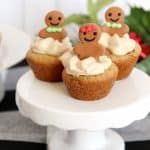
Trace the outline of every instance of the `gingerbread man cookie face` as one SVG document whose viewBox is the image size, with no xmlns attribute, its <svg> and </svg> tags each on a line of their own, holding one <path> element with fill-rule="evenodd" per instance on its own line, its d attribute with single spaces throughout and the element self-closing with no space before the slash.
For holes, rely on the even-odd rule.
<svg viewBox="0 0 150 150">
<path fill-rule="evenodd" d="M 62 26 L 63 26 L 64 22 L 64 16 L 61 12 L 57 11 L 52 11 L 48 13 L 45 18 L 45 23 L 46 21 L 47 26 L 55 26 L 53 27 L 57 26 L 55 27 Z"/>
<path fill-rule="evenodd" d="M 80 41 L 84 43 L 89 42 L 97 42 L 99 40 L 101 32 L 100 28 L 95 24 L 91 23 L 87 24 L 81 27 L 79 33 L 79 37 Z"/>
<path fill-rule="evenodd" d="M 129 31 L 129 29 L 128 24 L 127 26 L 124 22 L 125 14 L 123 10 L 119 7 L 112 7 L 108 9 L 105 14 L 106 23 L 102 28 L 103 32 L 106 32 L 110 34 L 111 35 L 118 34 L 121 38 L 125 33 L 126 35 Z"/>
<path fill-rule="evenodd" d="M 44 38 L 48 38 L 50 37 L 54 39 L 54 40 L 58 40 L 58 41 L 62 42 L 63 39 L 67 36 L 67 32 L 65 31 L 63 27 L 64 21 L 64 17 L 63 13 L 62 13 L 58 11 L 55 10 L 50 12 L 46 15 L 45 20 L 45 22 L 47 26 L 46 28 L 42 29 L 39 33 L 39 37 Z"/>
<path fill-rule="evenodd" d="M 112 7 L 110 8 L 106 11 L 105 16 L 106 21 L 110 22 L 123 23 L 125 15 L 123 10 L 119 7 Z"/>
<path fill-rule="evenodd" d="M 98 42 L 99 39 L 101 34 L 101 30 L 100 27 L 95 24 L 91 23 L 84 25 L 80 28 L 79 33 L 79 38 L 81 42 L 79 44 L 74 47 L 74 51 L 76 55 L 80 58 L 80 60 L 90 57 L 94 57 L 97 60 L 99 60 L 99 56 L 104 55 L 105 51 L 105 49 L 102 45 L 101 46 Z"/>
</svg>

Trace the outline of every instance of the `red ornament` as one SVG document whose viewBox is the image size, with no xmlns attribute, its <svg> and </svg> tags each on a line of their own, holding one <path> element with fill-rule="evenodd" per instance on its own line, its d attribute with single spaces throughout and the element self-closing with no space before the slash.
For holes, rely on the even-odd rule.
<svg viewBox="0 0 150 150">
<path fill-rule="evenodd" d="M 137 43 L 141 44 L 143 41 L 141 37 L 136 33 L 134 32 L 130 32 L 130 34 L 129 34 L 131 39 L 134 39 Z"/>
<path fill-rule="evenodd" d="M 141 56 L 143 59 L 147 57 L 149 54 L 150 56 L 150 46 L 149 46 L 146 44 L 141 44 L 142 52 L 141 51 Z"/>
<path fill-rule="evenodd" d="M 150 46 L 144 43 L 142 38 L 135 32 L 132 32 L 128 35 L 130 35 L 130 38 L 134 39 L 138 44 L 139 42 L 139 46 L 140 45 L 142 50 L 140 55 L 141 59 L 145 59 L 149 54 L 150 56 Z"/>
</svg>

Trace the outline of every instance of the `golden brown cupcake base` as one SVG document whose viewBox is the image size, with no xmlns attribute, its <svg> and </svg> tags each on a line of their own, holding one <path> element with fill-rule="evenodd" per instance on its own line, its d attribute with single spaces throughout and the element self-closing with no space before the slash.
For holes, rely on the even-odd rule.
<svg viewBox="0 0 150 150">
<path fill-rule="evenodd" d="M 77 77 L 72 75 L 67 74 L 65 70 L 63 72 L 63 79 L 66 86 L 71 96 L 79 100 L 90 101 L 94 100 L 98 100 L 106 96 L 108 96 L 107 95 L 111 89 L 117 77 L 118 71 L 118 67 L 117 69 L 116 65 L 112 64 L 112 66 L 102 74 L 93 76 L 81 76 Z"/>
<path fill-rule="evenodd" d="M 62 75 L 63 67 L 61 63 L 57 57 L 43 54 L 36 53 L 31 50 L 27 53 L 27 54 L 26 58 L 28 63 L 31 67 L 37 79 L 44 81 L 53 82 L 62 81 Z"/>
<path fill-rule="evenodd" d="M 136 63 L 137 62 L 140 55 L 141 49 L 139 45 L 137 43 L 135 49 L 135 50 L 126 55 L 122 56 L 118 56 L 110 53 L 108 55 L 117 66 L 119 70 L 117 80 L 121 80 L 127 78 L 130 74 L 134 67 Z"/>
</svg>

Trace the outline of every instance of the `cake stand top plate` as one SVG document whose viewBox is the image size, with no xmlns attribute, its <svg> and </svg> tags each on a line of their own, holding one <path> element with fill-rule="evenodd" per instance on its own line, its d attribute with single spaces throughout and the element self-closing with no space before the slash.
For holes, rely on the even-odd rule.
<svg viewBox="0 0 150 150">
<path fill-rule="evenodd" d="M 61 128 L 70 130 L 75 129 L 101 130 L 108 128 L 118 128 L 123 127 L 129 124 L 135 120 L 143 119 L 148 113 L 150 109 L 150 78 L 144 73 L 136 69 L 134 70 L 128 79 L 116 82 L 109 95 L 101 100 L 99 100 L 92 102 L 88 102 L 80 101 L 70 97 L 63 83 L 48 83 L 40 81 L 36 79 L 31 71 L 28 72 L 20 78 L 17 85 L 16 100 L 19 109 L 22 114 L 27 117 L 31 119 L 38 124 L 47 126 L 52 125 Z"/>
</svg>

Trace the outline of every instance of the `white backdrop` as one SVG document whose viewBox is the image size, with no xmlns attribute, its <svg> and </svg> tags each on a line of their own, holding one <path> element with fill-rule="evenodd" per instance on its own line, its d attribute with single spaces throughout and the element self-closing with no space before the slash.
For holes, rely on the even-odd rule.
<svg viewBox="0 0 150 150">
<path fill-rule="evenodd" d="M 79 13 L 86 13 L 86 1 L 88 0 L 1 0 L 0 11 L 0 24 L 7 24 L 12 25 L 24 30 L 25 31 L 32 35 L 34 35 L 38 32 L 40 28 L 44 26 L 44 17 L 47 12 L 53 9 L 57 9 L 62 10 L 65 14 L 66 16 L 74 12 Z M 139 6 L 143 5 L 146 9 L 150 9 L 150 4 L 148 0 L 120 0 L 115 0 L 115 4 L 113 5 L 118 5 L 125 8 L 127 14 L 128 12 L 128 1 L 130 2 L 130 4 Z"/>
<path fill-rule="evenodd" d="M 1 0 L 0 11 L 0 24 L 8 24 L 16 26 L 20 28 L 24 27 L 22 26 L 23 24 L 23 18 L 24 12 L 23 14 L 24 8 L 23 10 L 24 2 L 26 1 L 22 0 Z"/>
</svg>

